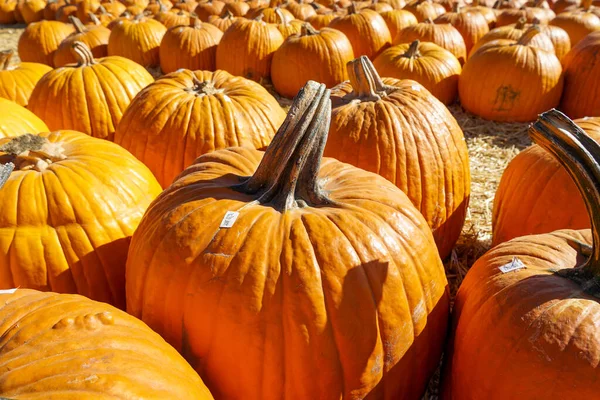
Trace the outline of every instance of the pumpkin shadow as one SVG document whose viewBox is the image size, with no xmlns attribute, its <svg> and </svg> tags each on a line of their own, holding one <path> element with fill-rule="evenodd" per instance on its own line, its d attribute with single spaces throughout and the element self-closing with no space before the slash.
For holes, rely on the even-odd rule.
<svg viewBox="0 0 600 400">
<path fill-rule="evenodd" d="M 448 259 L 459 238 L 465 223 L 470 196 L 461 202 L 461 203 L 447 219 L 440 225 L 436 228 L 433 234 L 440 256 L 444 262 Z"/>
</svg>

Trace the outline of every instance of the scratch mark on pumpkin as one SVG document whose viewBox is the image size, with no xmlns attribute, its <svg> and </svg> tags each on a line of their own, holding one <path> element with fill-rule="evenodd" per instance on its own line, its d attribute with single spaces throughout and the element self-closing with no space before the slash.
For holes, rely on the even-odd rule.
<svg viewBox="0 0 600 400">
<path fill-rule="evenodd" d="M 505 85 L 499 87 L 496 92 L 496 97 L 493 104 L 494 104 L 493 109 L 495 111 L 509 111 L 513 109 L 517 100 L 520 96 L 520 91 L 516 90 L 510 85 Z"/>
</svg>

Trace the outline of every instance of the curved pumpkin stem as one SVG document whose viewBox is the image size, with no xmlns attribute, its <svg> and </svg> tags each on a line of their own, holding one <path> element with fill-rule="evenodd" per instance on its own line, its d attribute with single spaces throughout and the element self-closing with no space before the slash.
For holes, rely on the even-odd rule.
<svg viewBox="0 0 600 400">
<path fill-rule="evenodd" d="M 351 85 L 356 96 L 363 101 L 375 101 L 380 100 L 382 96 L 385 96 L 385 87 L 381 78 L 375 69 L 371 61 L 366 56 L 362 56 L 346 64 Z"/>
<path fill-rule="evenodd" d="M 577 186 L 584 201 L 591 220 L 591 230 L 593 241 L 592 248 L 582 243 L 576 242 L 571 243 L 577 250 L 584 255 L 590 256 L 582 266 L 571 269 L 560 269 L 557 274 L 573 280 L 582 285 L 585 291 L 600 298 L 600 145 L 588 136 L 585 132 L 566 116 L 557 110 L 551 110 L 540 115 L 537 121 L 530 127 L 529 134 L 533 141 L 553 155 L 557 160 L 567 171 Z"/>
<path fill-rule="evenodd" d="M 301 28 L 300 36 L 309 36 L 316 35 L 319 33 L 311 24 L 307 23 L 303 23 L 301 27 Z"/>
<path fill-rule="evenodd" d="M 525 46 L 529 45 L 530 41 L 537 35 L 542 32 L 538 25 L 534 25 L 527 29 L 522 35 L 517 42 L 517 44 Z"/>
<path fill-rule="evenodd" d="M 298 93 L 285 120 L 267 149 L 261 162 L 253 176 L 233 189 L 246 193 L 258 195 L 258 203 L 269 204 L 282 212 L 297 207 L 330 205 L 334 203 L 322 192 L 318 180 L 318 174 L 329 127 L 331 110 L 330 91 L 323 85 L 310 80 Z"/>
<path fill-rule="evenodd" d="M 97 63 L 96 62 L 91 51 L 88 46 L 84 43 L 80 41 L 75 41 L 71 46 L 71 51 L 74 56 L 77 60 L 79 66 L 89 66 Z"/>
<path fill-rule="evenodd" d="M 281 9 L 282 8 L 276 7 L 274 10 L 275 13 L 279 21 L 279 24 L 286 26 L 288 25 L 288 22 L 283 13 Z"/>
<path fill-rule="evenodd" d="M 414 58 L 419 56 L 420 54 L 418 50 L 418 49 L 420 42 L 419 40 L 414 40 L 410 45 L 408 49 L 402 56 L 408 58 Z"/>
<path fill-rule="evenodd" d="M 14 50 L 5 50 L 0 52 L 0 70 L 7 70 L 9 67 L 12 58 L 14 54 Z"/>
<path fill-rule="evenodd" d="M 77 33 L 85 33 L 86 29 L 86 28 L 79 18 L 78 18 L 74 16 L 70 15 L 68 18 L 71 24 L 74 25 L 75 28 Z"/>
<path fill-rule="evenodd" d="M 91 12 L 88 12 L 88 17 L 93 24 L 97 26 L 102 24 L 101 23 L 101 22 L 95 14 Z"/>
</svg>

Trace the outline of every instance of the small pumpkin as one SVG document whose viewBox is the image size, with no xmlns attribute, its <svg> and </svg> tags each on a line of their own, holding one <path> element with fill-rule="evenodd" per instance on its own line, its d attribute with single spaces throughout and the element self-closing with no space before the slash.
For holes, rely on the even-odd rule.
<svg viewBox="0 0 600 400">
<path fill-rule="evenodd" d="M 540 146 L 534 145 L 521 152 L 513 158 L 504 171 L 494 199 L 493 215 L 492 219 L 493 235 L 492 245 L 494 246 L 517 237 L 536 234 L 548 233 L 561 229 L 581 229 L 590 228 L 590 219 L 583 201 L 574 183 L 567 172 L 558 161 Z M 595 141 L 600 141 L 600 118 L 586 118 L 573 121 Z"/>
<path fill-rule="evenodd" d="M 81 21 L 85 23 L 89 22 L 88 13 L 96 13 L 101 4 L 99 0 L 75 0 L 77 8 L 76 17 Z"/>
<path fill-rule="evenodd" d="M 459 78 L 459 96 L 462 106 L 468 111 L 483 118 L 496 121 L 534 121 L 539 113 L 558 105 L 563 87 L 562 67 L 555 54 L 538 48 L 531 44 L 532 39 L 541 32 L 538 26 L 531 26 L 518 41 L 510 40 L 500 40 L 489 42 L 475 52 L 464 66 L 463 71 Z"/>
<path fill-rule="evenodd" d="M 431 42 L 451 52 L 459 61 L 463 65 L 467 58 L 465 41 L 459 31 L 450 24 L 435 24 L 429 19 L 424 22 L 419 23 L 416 25 L 407 27 L 400 31 L 394 41 L 393 45 L 411 43 L 416 40 L 423 42 Z"/>
<path fill-rule="evenodd" d="M 189 25 L 191 20 L 188 12 L 181 10 L 164 10 L 155 15 L 154 19 L 159 22 L 163 25 L 168 29 L 174 27 L 182 25 Z"/>
<path fill-rule="evenodd" d="M 456 2 L 453 12 L 449 12 L 442 15 L 435 19 L 435 24 L 449 24 L 456 28 L 464 39 L 467 55 L 471 49 L 483 36 L 489 32 L 488 22 L 481 13 L 477 12 L 463 11 Z"/>
<path fill-rule="evenodd" d="M 571 42 L 571 46 L 575 46 L 580 41 L 590 33 L 600 30 L 600 17 L 590 11 L 591 6 L 588 1 L 585 8 L 572 11 L 565 12 L 558 15 L 550 22 L 551 25 L 560 27 L 568 33 Z"/>
<path fill-rule="evenodd" d="M 132 240 L 127 268 L 128 312 L 144 321 L 187 357 L 216 398 L 257 400 L 384 397 L 407 399 L 418 399 L 439 362 L 448 316 L 448 297 L 444 272 L 427 223 L 402 192 L 379 176 L 322 156 L 331 108 L 328 89 L 311 81 L 300 93 L 266 153 L 243 146 L 222 150 L 200 157 L 154 202 Z M 238 213 L 234 224 L 220 229 L 226 210 Z M 162 293 L 161 299 L 151 293 Z"/>
<path fill-rule="evenodd" d="M 44 10 L 46 6 L 46 0 L 24 0 L 19 4 L 21 5 L 20 10 L 23 19 L 26 24 L 30 24 L 34 22 L 37 22 L 42 20 L 44 16 Z"/>
<path fill-rule="evenodd" d="M 346 35 L 352 44 L 354 56 L 364 55 L 370 58 L 374 58 L 382 51 L 390 45 L 392 40 L 390 32 L 384 19 L 375 11 L 368 9 L 357 11 L 354 3 L 348 10 L 348 15 L 339 17 L 333 20 L 329 25 L 329 27 L 340 31 Z"/>
<path fill-rule="evenodd" d="M 264 22 L 271 23 L 281 23 L 282 20 L 289 22 L 293 21 L 295 18 L 293 14 L 287 9 L 278 6 L 274 7 L 265 7 L 249 11 L 245 17 L 249 19 L 253 19 L 261 15 Z"/>
<path fill-rule="evenodd" d="M 198 156 L 222 148 L 241 145 L 256 148 L 264 148 L 269 144 L 277 128 L 285 117 L 285 113 L 274 98 L 259 84 L 240 77 L 235 77 L 224 71 L 214 72 L 181 70 L 162 77 L 139 93 L 125 112 L 115 135 L 115 142 L 128 150 L 150 168 L 163 187 L 170 185 L 175 177 Z"/>
<path fill-rule="evenodd" d="M 69 18 L 71 22 L 75 27 L 75 32 L 66 37 L 59 46 L 54 55 L 54 63 L 55 67 L 61 67 L 70 64 L 78 63 L 78 59 L 72 54 L 72 47 L 75 42 L 82 42 L 89 48 L 95 58 L 99 58 L 106 57 L 109 38 L 111 31 L 107 28 L 101 25 L 84 26 L 80 20 L 75 17 L 71 16 Z"/>
<path fill-rule="evenodd" d="M 319 30 L 323 28 L 328 27 L 331 22 L 336 18 L 337 18 L 338 14 L 333 11 L 325 14 L 317 14 L 313 16 L 308 17 L 306 21 L 310 23 L 314 28 L 314 29 Z"/>
<path fill-rule="evenodd" d="M 144 17 L 143 14 L 139 14 L 131 21 L 127 20 L 119 21 L 111 30 L 108 45 L 108 55 L 113 56 L 121 56 L 129 59 L 145 67 L 156 66 L 160 64 L 159 53 L 159 47 L 167 28 L 156 20 Z"/>
<path fill-rule="evenodd" d="M 59 7 L 57 11 L 55 16 L 55 20 L 60 22 L 67 23 L 69 22 L 69 16 L 76 16 L 77 14 L 77 7 L 74 1 L 73 2 L 69 1 L 67 1 L 63 6 Z"/>
<path fill-rule="evenodd" d="M 212 396 L 199 377 L 181 356 L 158 335 L 137 319 L 107 304 L 96 302 L 79 295 L 48 293 L 25 289 L 13 289 L 0 292 L 0 334 L 3 339 L 1 350 L 5 367 L 0 374 L 0 395 L 12 398 L 36 397 L 41 398 L 93 398 L 99 400 L 122 398 L 165 399 L 170 398 L 210 400 Z"/>
<path fill-rule="evenodd" d="M 13 24 L 17 22 L 14 12 L 16 8 L 17 4 L 17 0 L 0 0 L 0 24 Z"/>
<path fill-rule="evenodd" d="M 588 35 L 575 46 L 566 56 L 564 62 L 564 73 L 565 83 L 563 93 L 561 100 L 560 107 L 566 114 L 573 118 L 578 118 L 586 116 L 600 116 L 600 67 L 600 32 L 596 32 Z"/>
<path fill-rule="evenodd" d="M 65 293 L 76 293 L 123 308 L 125 304 L 124 269 L 130 238 L 150 202 L 160 193 L 160 187 L 148 169 L 125 150 L 111 142 L 94 138 L 76 131 L 57 131 L 52 133 L 28 134 L 2 140 L 0 144 L 0 164 L 13 163 L 15 168 L 0 192 L 0 205 L 4 211 L 0 219 L 0 230 L 7 233 L 0 236 L 0 245 L 3 250 L 0 256 L 0 287 L 6 289 L 18 287 Z"/>
<path fill-rule="evenodd" d="M 177 70 L 181 68 L 193 70 L 215 70 L 216 56 L 216 52 L 217 46 L 223 35 L 223 32 L 213 25 L 208 23 L 203 23 L 196 17 L 191 17 L 191 21 L 189 26 L 179 26 L 168 29 L 162 40 L 159 52 L 161 69 L 163 73 L 169 73 Z"/>
<path fill-rule="evenodd" d="M 249 11 L 250 7 L 247 2 L 241 1 L 235 1 L 231 2 L 226 2 L 225 7 L 224 5 L 223 11 L 227 11 L 231 12 L 234 16 L 238 17 L 242 17 L 245 16 L 248 11 Z"/>
<path fill-rule="evenodd" d="M 11 65 L 11 59 L 14 53 L 12 50 L 9 50 L 0 52 L 0 97 L 13 101 L 22 106 L 27 106 L 30 97 L 36 83 L 40 80 L 43 75 L 52 70 L 52 68 L 44 64 L 23 62 L 16 65 Z"/>
<path fill-rule="evenodd" d="M 274 54 L 271 71 L 271 78 L 276 91 L 283 96 L 290 98 L 294 97 L 307 81 L 312 80 L 323 83 L 328 87 L 332 87 L 344 81 L 348 78 L 346 70 L 346 64 L 354 59 L 352 45 L 346 36 L 338 30 L 327 28 L 316 31 L 309 23 L 304 23 L 300 34 L 289 37 L 279 49 Z"/>
<path fill-rule="evenodd" d="M 416 25 L 418 22 L 415 16 L 411 13 L 405 10 L 393 10 L 391 11 L 382 12 L 381 15 L 390 31 L 391 36 L 392 40 L 396 38 L 397 34 L 402 30 L 407 27 Z"/>
<path fill-rule="evenodd" d="M 27 109 L 10 100 L 0 97 L 0 109 L 2 109 L 2 113 L 0 113 L 0 138 L 19 136 L 28 133 L 33 133 L 48 132 L 49 130 L 45 123 L 37 116 Z"/>
<path fill-rule="evenodd" d="M 496 26 L 499 27 L 516 23 L 523 18 L 528 22 L 531 23 L 535 20 L 539 20 L 541 24 L 548 24 L 556 15 L 550 10 L 544 10 L 539 8 L 523 7 L 520 9 L 506 9 L 497 16 Z"/>
<path fill-rule="evenodd" d="M 127 8 L 124 4 L 117 0 L 105 0 L 101 3 L 101 7 L 103 7 L 104 11 L 113 15 L 118 16 L 125 12 Z M 96 12 L 97 13 L 99 12 L 99 8 Z"/>
<path fill-rule="evenodd" d="M 293 15 L 295 19 L 302 21 L 306 21 L 310 17 L 316 15 L 315 9 L 309 4 L 303 0 L 290 0 L 285 3 L 284 7 Z"/>
<path fill-rule="evenodd" d="M 284 40 L 282 35 L 275 24 L 269 24 L 262 21 L 258 19 L 252 20 L 238 19 L 224 34 L 217 48 L 216 63 L 217 69 L 224 70 L 236 76 L 241 76 L 256 81 L 270 76 L 271 64 L 274 52 L 280 47 Z"/>
<path fill-rule="evenodd" d="M 56 14 L 59 8 L 67 4 L 65 0 L 49 0 L 46 5 L 43 12 L 43 19 L 48 20 L 55 20 L 56 18 Z"/>
<path fill-rule="evenodd" d="M 210 16 L 208 19 L 208 23 L 213 24 L 223 32 L 225 32 L 229 27 L 233 25 L 238 18 L 234 16 L 229 12 L 225 12 L 222 17 L 218 16 Z"/>
<path fill-rule="evenodd" d="M 53 62 L 54 54 L 63 40 L 75 30 L 72 25 L 57 21 L 43 21 L 37 22 L 28 25 L 20 37 L 18 44 L 18 51 L 20 59 L 25 62 L 32 62 L 44 64 L 53 67 Z"/>
<path fill-rule="evenodd" d="M 194 11 L 198 5 L 198 4 L 199 3 L 194 0 L 177 0 L 172 2 L 172 8 L 182 10 L 187 12 L 190 13 Z"/>
<path fill-rule="evenodd" d="M 224 7 L 226 3 L 224 1 L 216 0 L 211 0 L 199 3 L 197 7 L 195 8 L 194 13 L 203 21 L 208 21 L 211 16 L 218 16 L 222 15 Z M 227 11 L 232 15 L 230 11 Z"/>
<path fill-rule="evenodd" d="M 66 129 L 73 129 L 98 138 L 112 140 L 117 126 L 125 110 L 135 95 L 143 88 L 154 81 L 152 77 L 142 66 L 122 57 L 110 56 L 96 60 L 87 46 L 81 42 L 74 42 L 72 46 L 73 55 L 77 60 L 77 64 L 71 64 L 47 73 L 37 84 L 32 94 L 28 108 L 48 124 L 51 130 Z"/>
<path fill-rule="evenodd" d="M 429 42 L 421 42 L 417 40 L 409 44 L 403 44 L 390 47 L 379 55 L 373 62 L 375 68 L 382 76 L 398 79 L 410 79 L 418 82 L 439 100 L 446 105 L 452 104 L 458 97 L 458 80 L 462 69 L 459 61 L 453 54 L 437 45 Z"/>
<path fill-rule="evenodd" d="M 422 22 L 429 19 L 434 20 L 439 16 L 445 13 L 446 9 L 440 4 L 432 2 L 432 0 L 415 0 L 408 3 L 403 9 L 410 12 L 417 18 L 418 22 Z"/>
<path fill-rule="evenodd" d="M 599 179 L 600 147 L 566 117 L 555 110 L 543 113 L 529 131 L 532 139 L 557 159 L 573 178 L 587 207 L 592 226 L 591 230 L 562 230 L 544 234 L 521 237 L 495 247 L 478 260 L 468 273 L 457 294 L 453 314 L 453 335 L 446 352 L 448 359 L 444 372 L 442 399 L 485 399 L 496 400 L 513 398 L 523 400 L 572 398 L 575 389 L 583 398 L 594 398 L 600 388 L 597 378 L 597 362 L 600 349 L 600 340 L 595 316 L 600 312 L 598 284 L 600 269 L 599 243 L 600 233 L 600 183 Z M 491 379 L 490 375 L 502 370 L 502 379 Z M 505 355 L 498 357 L 499 349 L 504 349 Z"/>
<path fill-rule="evenodd" d="M 493 9 L 481 4 L 480 5 L 480 0 L 475 0 L 469 5 L 462 8 L 466 11 L 477 12 L 483 15 L 487 22 L 490 30 L 494 28 L 496 25 L 497 16 Z"/>
<path fill-rule="evenodd" d="M 349 81 L 332 88 L 332 110 L 331 125 L 325 155 L 381 175 L 401 189 L 421 212 L 432 229 L 441 257 L 445 258 L 449 255 L 462 229 L 469 200 L 470 184 L 469 160 L 465 140 L 461 129 L 446 107 L 421 85 L 413 80 L 388 78 L 381 79 L 370 61 L 362 56 L 348 65 Z"/>
</svg>

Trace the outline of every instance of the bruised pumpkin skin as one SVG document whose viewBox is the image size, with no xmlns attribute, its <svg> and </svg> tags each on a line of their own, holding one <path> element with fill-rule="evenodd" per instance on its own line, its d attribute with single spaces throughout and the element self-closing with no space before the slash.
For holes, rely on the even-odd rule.
<svg viewBox="0 0 600 400">
<path fill-rule="evenodd" d="M 0 110 L 3 110 L 0 114 L 0 138 L 19 136 L 28 133 L 33 133 L 48 132 L 49 130 L 45 123 L 38 117 L 30 111 L 14 102 L 0 97 Z"/>
<path fill-rule="evenodd" d="M 10 61 L 14 52 L 11 50 L 0 52 L 0 97 L 13 101 L 22 106 L 26 107 L 34 87 L 44 74 L 45 74 L 53 69 L 45 64 L 24 62 L 12 66 Z"/>
<path fill-rule="evenodd" d="M 520 237 L 496 246 L 477 261 L 469 271 L 457 294 L 453 315 L 453 335 L 448 345 L 446 363 L 444 370 L 441 398 L 445 400 L 513 400 L 559 400 L 577 398 L 597 399 L 600 386 L 598 379 L 598 365 L 600 361 L 600 332 L 598 325 L 600 310 L 598 295 L 599 247 L 600 187 L 598 166 L 600 147 L 559 113 L 553 110 L 543 114 L 530 131 L 534 141 L 553 153 L 578 181 L 577 186 L 585 200 L 593 221 L 591 230 L 562 230 L 544 234 Z M 499 268 L 513 262 L 517 257 L 526 267 L 503 274 Z"/>
<path fill-rule="evenodd" d="M 235 77 L 224 71 L 213 72 L 181 70 L 162 77 L 139 93 L 126 111 L 115 135 L 115 142 L 125 148 L 149 167 L 163 187 L 167 187 L 179 173 L 199 156 L 208 152 L 232 146 L 248 146 L 261 149 L 269 144 L 278 127 L 285 118 L 285 113 L 274 98 L 259 84 L 240 77 Z"/>
<path fill-rule="evenodd" d="M 30 151 L 28 158 L 23 153 L 16 156 L 1 153 L 1 163 L 13 162 L 17 166 L 0 192 L 0 206 L 3 211 L 0 215 L 0 289 L 19 287 L 66 293 L 78 293 L 95 300 L 106 302 L 121 308 L 125 307 L 125 263 L 130 239 L 148 205 L 162 190 L 149 170 L 124 149 L 108 141 L 93 138 L 76 131 L 51 132 L 32 136 L 46 143 L 39 152 Z M 9 140 L 4 138 L 0 151 L 8 152 Z M 19 150 L 30 148 L 19 142 Z"/>
<path fill-rule="evenodd" d="M 48 124 L 51 130 L 66 129 L 73 129 L 102 139 L 113 140 L 114 133 L 126 109 L 136 94 L 143 88 L 154 81 L 151 75 L 140 65 L 123 57 L 111 56 L 95 60 L 86 45 L 81 42 L 74 42 L 72 50 L 79 64 L 71 64 L 51 71 L 40 80 L 33 91 L 28 108 Z"/>
<path fill-rule="evenodd" d="M 93 301 L 78 295 L 46 293 L 25 289 L 18 289 L 11 293 L 7 291 L 0 294 L 0 356 L 2 363 L 0 370 L 0 395 L 13 399 L 107 400 L 120 399 L 152 399 L 157 400 L 172 399 L 211 400 L 212 396 L 200 378 L 180 355 L 157 334 L 153 332 L 141 321 L 107 304 Z"/>
<path fill-rule="evenodd" d="M 132 241 L 127 268 L 128 312 L 138 316 L 184 354 L 200 374 L 216 399 L 334 399 L 347 398 L 418 399 L 438 362 L 448 316 L 448 300 L 445 275 L 429 227 L 404 194 L 385 179 L 333 159 L 320 159 L 330 114 L 328 94 L 323 86 L 310 81 L 297 98 L 268 152 L 239 147 L 220 150 L 200 157 L 151 205 Z M 231 228 L 218 228 L 227 210 L 241 213 Z M 309 148 L 317 140 L 318 147 Z"/>
<path fill-rule="evenodd" d="M 369 61 L 363 58 L 349 66 L 350 82 L 345 82 L 332 89 L 333 108 L 331 125 L 325 155 L 381 175 L 401 189 L 421 212 L 432 229 L 442 258 L 448 256 L 462 229 L 470 195 L 470 177 L 468 153 L 462 130 L 447 108 L 422 86 L 413 80 L 388 78 L 381 79 Z"/>
<path fill-rule="evenodd" d="M 517 237 L 551 232 L 562 229 L 582 229 L 590 227 L 590 219 L 580 194 L 566 170 L 547 152 L 537 145 L 533 145 L 520 153 L 509 163 L 503 174 L 494 199 L 492 223 L 493 231 L 493 246 Z M 600 118 L 585 118 L 573 121 L 595 140 L 600 142 Z"/>
</svg>

